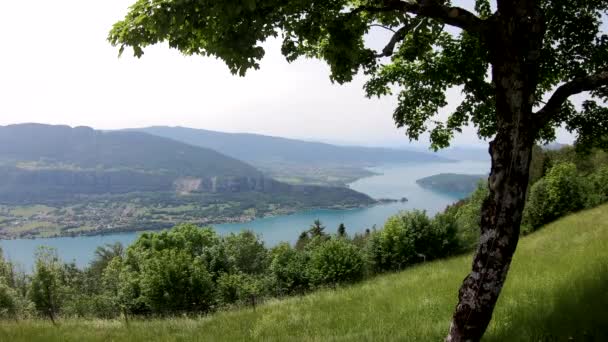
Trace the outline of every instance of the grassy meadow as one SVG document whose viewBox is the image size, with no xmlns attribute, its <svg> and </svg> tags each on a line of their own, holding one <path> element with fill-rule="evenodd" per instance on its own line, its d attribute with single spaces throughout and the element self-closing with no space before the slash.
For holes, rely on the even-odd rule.
<svg viewBox="0 0 608 342">
<path fill-rule="evenodd" d="M 471 257 L 466 255 L 449 259 L 423 264 L 398 273 L 385 275 L 348 287 L 323 290 L 304 296 L 270 301 L 256 308 L 221 312 L 206 317 L 161 319 L 125 321 L 69 319 L 60 320 L 57 327 L 45 320 L 23 321 L 7 321 L 0 323 L 0 341 L 287 341 L 440 341 L 446 334 L 459 285 L 469 269 Z M 521 240 L 510 272 L 508 281 L 496 309 L 492 323 L 485 337 L 485 341 L 608 341 L 608 204 L 600 207 L 566 217 Z"/>
</svg>

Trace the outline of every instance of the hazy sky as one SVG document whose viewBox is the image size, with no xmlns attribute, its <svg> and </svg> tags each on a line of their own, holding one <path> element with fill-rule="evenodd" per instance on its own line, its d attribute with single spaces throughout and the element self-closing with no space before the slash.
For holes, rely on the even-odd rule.
<svg viewBox="0 0 608 342">
<path fill-rule="evenodd" d="M 125 53 L 119 60 L 116 50 L 105 40 L 112 24 L 123 17 L 133 0 L 58 0 L 54 1 L 42 0 L 16 1 L 0 1 L 0 125 L 28 122 L 92 126 L 101 130 L 156 125 L 177 125 L 233 132 L 246 132 L 338 142 L 378 145 L 403 145 L 409 143 L 403 132 L 395 128 L 392 117 L 395 100 L 388 97 L 370 100 L 364 97 L 362 77 L 342 86 L 329 82 L 327 65 L 315 60 L 301 60 L 288 65 L 280 54 L 278 41 L 266 43 L 266 56 L 259 71 L 250 71 L 245 78 L 233 76 L 222 62 L 209 58 L 184 56 L 164 45 L 147 48 L 143 58 L 138 60 Z M 456 138 L 455 144 L 474 144 L 478 142 L 473 130 L 469 129 Z M 457 103 L 459 93 L 453 90 L 449 95 L 452 109 Z M 560 141 L 567 142 L 572 139 L 568 134 L 560 134 Z"/>
</svg>

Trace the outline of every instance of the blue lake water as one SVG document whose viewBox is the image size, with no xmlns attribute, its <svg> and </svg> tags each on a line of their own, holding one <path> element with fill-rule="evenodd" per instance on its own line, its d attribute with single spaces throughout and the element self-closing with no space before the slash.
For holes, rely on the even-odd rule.
<svg viewBox="0 0 608 342">
<path fill-rule="evenodd" d="M 390 198 L 399 199 L 405 196 L 410 201 L 403 203 L 396 203 L 346 210 L 310 210 L 289 215 L 257 219 L 252 222 L 224 224 L 213 226 L 221 234 L 250 229 L 261 235 L 267 245 L 271 246 L 282 241 L 294 242 L 302 231 L 308 228 L 314 220 L 320 219 L 328 232 L 335 232 L 339 223 L 344 223 L 348 233 L 362 232 L 376 225 L 379 229 L 388 217 L 402 210 L 421 209 L 432 215 L 443 210 L 446 206 L 468 195 L 460 193 L 441 193 L 422 188 L 414 182 L 418 179 L 440 173 L 484 174 L 489 172 L 489 162 L 471 161 L 463 161 L 454 163 L 396 164 L 375 167 L 369 169 L 382 174 L 361 179 L 351 184 L 351 188 L 377 198 Z M 32 268 L 36 248 L 41 245 L 57 248 L 60 257 L 65 261 L 73 261 L 80 266 L 84 266 L 90 261 L 97 246 L 118 241 L 126 245 L 132 243 L 140 233 L 134 232 L 108 235 L 41 239 L 21 239 L 0 241 L 5 257 L 20 264 L 27 272 Z"/>
</svg>

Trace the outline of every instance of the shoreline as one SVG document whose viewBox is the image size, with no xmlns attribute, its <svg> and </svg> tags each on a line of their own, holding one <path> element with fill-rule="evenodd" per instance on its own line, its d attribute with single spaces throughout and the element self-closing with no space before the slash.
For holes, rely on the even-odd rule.
<svg viewBox="0 0 608 342">
<path fill-rule="evenodd" d="M 100 231 L 97 230 L 87 231 L 75 234 L 62 234 L 50 236 L 40 236 L 39 234 L 34 236 L 28 236 L 0 237 L 0 241 L 27 240 L 66 238 L 76 238 L 114 235 L 149 232 L 158 232 L 169 229 L 176 225 L 183 223 L 188 224 L 194 224 L 201 227 L 207 227 L 216 225 L 235 224 L 239 224 L 251 222 L 260 219 L 289 216 L 316 210 L 339 211 L 344 211 L 368 208 L 394 203 L 405 202 L 403 199 L 374 199 L 375 203 L 367 205 L 337 206 L 325 207 L 313 207 L 301 209 L 285 210 L 284 212 L 244 218 L 240 219 L 218 220 L 211 220 L 206 223 L 185 221 L 173 224 L 167 224 L 167 226 L 156 229 L 112 229 Z"/>
</svg>

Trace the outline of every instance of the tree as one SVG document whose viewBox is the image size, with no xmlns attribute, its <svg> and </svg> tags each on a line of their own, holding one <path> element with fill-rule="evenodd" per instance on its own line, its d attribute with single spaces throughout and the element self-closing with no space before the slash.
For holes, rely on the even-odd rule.
<svg viewBox="0 0 608 342">
<path fill-rule="evenodd" d="M 219 1 L 137 0 L 122 21 L 115 23 L 108 40 L 122 51 L 129 45 L 139 58 L 146 46 L 164 42 L 186 54 L 211 55 L 222 59 L 233 73 L 244 75 L 248 69 L 258 68 L 265 51 L 259 44 L 271 37 L 282 36 L 282 53 L 290 62 L 302 56 L 324 59 L 330 67 L 332 80 L 339 83 L 348 82 L 361 70 L 370 77 L 365 87 L 368 96 L 383 96 L 399 88 L 397 107 L 393 114 L 397 127 L 404 127 L 408 136 L 415 140 L 428 130 L 432 148 L 446 147 L 456 131 L 471 123 L 475 126 L 480 137 L 492 139 L 489 147 L 492 163 L 488 184 L 488 195 L 482 206 L 479 242 L 470 273 L 463 282 L 447 339 L 451 341 L 479 340 L 487 328 L 517 246 L 524 202 L 527 190 L 532 149 L 536 141 L 554 139 L 554 128 L 563 125 L 577 134 L 580 146 L 598 145 L 608 147 L 608 111 L 600 101 L 608 99 L 608 36 L 601 30 L 602 14 L 608 7 L 607 0 L 497 0 L 494 8 L 488 0 L 475 0 L 474 9 L 468 10 L 441 0 L 269 0 Z M 364 37 L 372 27 L 382 27 L 392 32 L 385 47 L 379 52 L 365 46 Z M 437 119 L 438 110 L 446 105 L 446 90 L 455 87 L 462 90 L 464 100 L 445 121 Z M 569 100 L 571 95 L 589 91 L 589 97 L 578 110 Z"/>
<path fill-rule="evenodd" d="M 309 275 L 311 282 L 315 285 L 336 285 L 340 283 L 346 283 L 360 280 L 364 274 L 364 259 L 360 250 L 350 242 L 344 239 L 331 239 L 316 245 L 311 252 L 309 267 Z"/>
<path fill-rule="evenodd" d="M 321 238 L 326 236 L 325 231 L 324 233 L 325 228 L 319 219 L 316 219 L 313 223 L 309 229 L 309 233 L 311 238 L 317 238 L 315 237 Z"/>
<path fill-rule="evenodd" d="M 529 197 L 525 207 L 523 220 L 526 226 L 526 230 L 533 231 L 542 225 L 552 221 L 571 212 L 577 211 L 583 208 L 585 204 L 587 195 L 584 183 L 577 171 L 576 166 L 571 162 L 557 164 L 551 168 L 545 176 L 531 187 Z"/>
<path fill-rule="evenodd" d="M 402 269 L 412 264 L 432 259 L 438 256 L 444 249 L 447 253 L 447 247 L 453 243 L 446 240 L 455 240 L 455 227 L 440 227 L 429 219 L 424 211 L 415 210 L 410 212 L 402 212 L 389 218 L 386 222 L 383 229 L 373 235 L 368 248 L 373 268 L 377 272 Z M 453 234 L 453 238 L 448 238 L 449 233 Z"/>
<path fill-rule="evenodd" d="M 89 268 L 90 272 L 96 275 L 100 278 L 103 271 L 114 258 L 123 256 L 124 252 L 124 246 L 119 242 L 115 242 L 113 245 L 108 243 L 103 246 L 97 247 L 94 253 L 94 258 L 90 263 Z"/>
<path fill-rule="evenodd" d="M 22 275 L 15 271 L 14 266 L 12 263 L 4 259 L 2 250 L 0 247 L 0 319 L 12 318 L 16 319 L 27 315 L 29 307 L 29 302 L 19 293 L 18 288 L 21 285 L 19 279 Z"/>
<path fill-rule="evenodd" d="M 210 228 L 202 228 L 189 224 L 182 224 L 174 227 L 170 230 L 157 233 L 144 233 L 127 249 L 124 257 L 116 257 L 107 266 L 103 278 L 109 293 L 123 310 L 124 315 L 128 312 L 136 314 L 141 313 L 170 314 L 189 312 L 206 312 L 212 309 L 215 303 L 214 282 L 217 276 L 228 269 L 219 236 Z"/>
<path fill-rule="evenodd" d="M 36 253 L 35 271 L 32 277 L 29 292 L 30 299 L 34 304 L 37 310 L 44 315 L 48 316 L 51 321 L 55 324 L 55 318 L 58 313 L 64 298 L 64 288 L 62 280 L 62 266 L 56 250 L 48 247 L 40 247 Z"/>
<path fill-rule="evenodd" d="M 305 249 L 305 248 L 308 244 L 310 242 L 310 238 L 307 231 L 305 231 L 301 233 L 296 242 L 295 248 L 300 251 Z"/>
<path fill-rule="evenodd" d="M 248 274 L 262 274 L 267 270 L 269 262 L 266 248 L 265 248 L 263 243 L 256 234 L 246 229 L 238 234 L 230 233 L 224 240 L 225 249 L 229 264 L 238 271 Z"/>
<path fill-rule="evenodd" d="M 345 223 L 340 223 L 338 227 L 338 228 L 337 232 L 339 237 L 345 237 L 346 235 L 346 228 L 344 224 Z"/>
<path fill-rule="evenodd" d="M 304 246 L 300 249 L 293 249 L 288 243 L 281 243 L 273 248 L 270 253 L 272 260 L 269 269 L 271 275 L 275 278 L 276 284 L 276 291 L 278 295 L 298 293 L 302 293 L 309 288 L 309 279 L 306 271 L 309 257 L 307 253 L 303 252 Z"/>
</svg>

